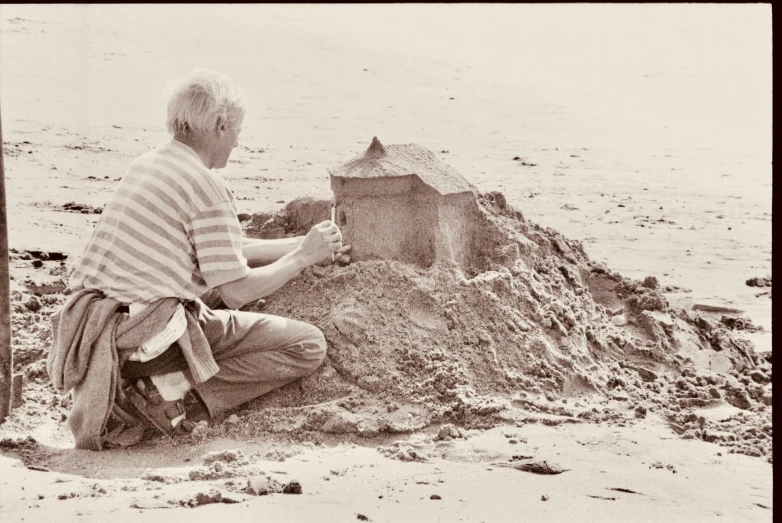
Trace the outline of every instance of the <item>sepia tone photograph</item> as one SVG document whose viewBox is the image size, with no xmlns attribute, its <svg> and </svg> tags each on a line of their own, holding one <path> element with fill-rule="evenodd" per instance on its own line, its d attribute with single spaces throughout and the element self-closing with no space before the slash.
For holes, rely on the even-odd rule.
<svg viewBox="0 0 782 523">
<path fill-rule="evenodd" d="M 0 522 L 189 522 L 201 518 L 237 522 L 769 522 L 773 520 L 772 329 L 772 4 L 624 4 L 401 3 L 395 4 L 2 4 L 0 17 Z"/>
</svg>

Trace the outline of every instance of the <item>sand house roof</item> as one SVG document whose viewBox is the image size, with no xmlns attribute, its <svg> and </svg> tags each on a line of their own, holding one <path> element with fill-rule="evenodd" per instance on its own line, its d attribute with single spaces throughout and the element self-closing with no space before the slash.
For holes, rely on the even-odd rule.
<svg viewBox="0 0 782 523">
<path fill-rule="evenodd" d="M 375 136 L 368 149 L 362 154 L 340 166 L 329 170 L 330 175 L 337 178 L 362 179 L 394 178 L 414 175 L 419 177 L 423 182 L 434 189 L 443 196 L 447 195 L 473 191 L 472 185 L 454 169 L 448 165 L 438 160 L 433 152 L 417 144 L 393 145 L 383 146 Z"/>
</svg>

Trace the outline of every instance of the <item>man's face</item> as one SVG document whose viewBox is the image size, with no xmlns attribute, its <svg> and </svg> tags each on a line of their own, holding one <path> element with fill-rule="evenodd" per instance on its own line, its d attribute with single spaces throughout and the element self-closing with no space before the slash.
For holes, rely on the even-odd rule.
<svg viewBox="0 0 782 523">
<path fill-rule="evenodd" d="M 237 125 L 227 122 L 223 122 L 217 130 L 214 145 L 213 164 L 212 168 L 224 168 L 227 164 L 229 158 L 233 149 L 238 145 L 238 136 L 241 131 L 241 124 Z"/>
</svg>

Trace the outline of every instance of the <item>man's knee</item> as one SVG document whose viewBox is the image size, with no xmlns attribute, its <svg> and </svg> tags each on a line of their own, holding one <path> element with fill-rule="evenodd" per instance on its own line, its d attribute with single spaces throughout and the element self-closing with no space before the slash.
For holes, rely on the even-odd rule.
<svg viewBox="0 0 782 523">
<path fill-rule="evenodd" d="M 313 371 L 321 365 L 325 359 L 326 356 L 327 346 L 326 340 L 323 332 L 319 328 L 312 326 L 312 337 L 311 342 L 313 346 L 313 365 L 312 369 Z"/>
<path fill-rule="evenodd" d="M 306 330 L 301 334 L 300 349 L 299 356 L 302 363 L 302 375 L 308 375 L 315 371 L 325 360 L 327 345 L 323 332 L 315 326 L 307 325 Z"/>
</svg>

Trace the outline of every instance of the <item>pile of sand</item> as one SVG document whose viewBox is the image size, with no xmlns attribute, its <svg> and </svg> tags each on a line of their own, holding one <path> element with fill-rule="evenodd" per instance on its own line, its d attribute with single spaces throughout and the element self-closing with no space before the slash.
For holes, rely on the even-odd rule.
<svg viewBox="0 0 782 523">
<path fill-rule="evenodd" d="M 261 399 L 248 409 L 230 432 L 353 433 L 364 435 L 414 431 L 433 423 L 450 422 L 473 428 L 534 420 L 550 423 L 591 420 L 625 423 L 651 412 L 662 414 L 683 437 L 718 441 L 736 451 L 771 458 L 771 359 L 757 355 L 751 344 L 729 329 L 746 324 L 713 314 L 671 308 L 654 277 L 641 282 L 630 281 L 589 260 L 580 243 L 568 240 L 555 231 L 528 222 L 497 193 L 479 196 L 480 249 L 485 266 L 471 276 L 455 266 L 437 264 L 427 268 L 392 260 L 363 260 L 347 266 L 316 266 L 305 271 L 272 296 L 247 309 L 301 319 L 322 328 L 329 344 L 327 364 L 297 387 L 289 387 Z M 255 214 L 245 225 L 247 236 L 269 238 L 302 234 L 328 214 L 329 201 L 296 200 L 274 215 Z"/>
<path fill-rule="evenodd" d="M 427 268 L 395 260 L 365 259 L 346 266 L 312 266 L 267 299 L 246 308 L 299 319 L 321 327 L 329 343 L 327 362 L 311 377 L 262 397 L 222 422 L 197 430 L 196 439 L 226 436 L 240 439 L 274 431 L 299 440 L 319 440 L 326 434 L 351 437 L 413 432 L 434 424 L 449 423 L 470 429 L 512 423 L 607 422 L 625 424 L 651 413 L 661 415 L 680 436 L 718 442 L 734 451 L 771 459 L 771 354 L 758 355 L 737 329 L 753 329 L 751 322 L 736 316 L 672 308 L 654 278 L 633 282 L 588 259 L 579 243 L 525 220 L 521 213 L 507 205 L 499 193 L 477 197 L 475 264 L 465 268 L 440 263 Z M 14 267 L 41 261 L 34 280 L 17 281 L 12 294 L 15 372 L 25 373 L 24 403 L 4 424 L 9 431 L 25 434 L 44 418 L 61 425 L 69 412 L 70 400 L 52 390 L 44 366 L 50 339 L 50 315 L 64 302 L 64 261 L 13 252 Z M 306 199 L 293 201 L 277 213 L 252 215 L 244 223 L 247 236 L 270 238 L 302 234 L 329 215 L 330 201 Z"/>
</svg>

